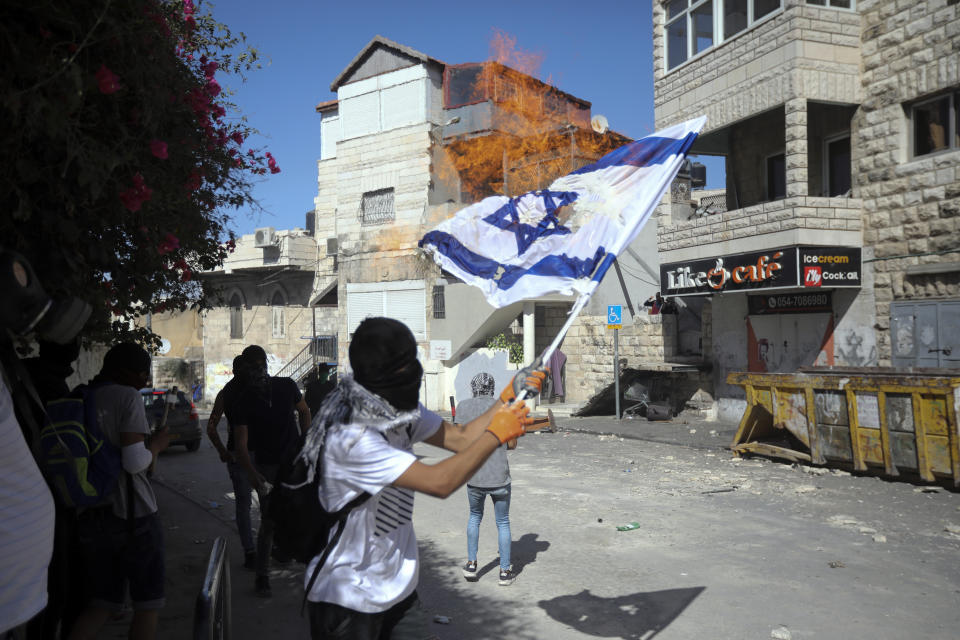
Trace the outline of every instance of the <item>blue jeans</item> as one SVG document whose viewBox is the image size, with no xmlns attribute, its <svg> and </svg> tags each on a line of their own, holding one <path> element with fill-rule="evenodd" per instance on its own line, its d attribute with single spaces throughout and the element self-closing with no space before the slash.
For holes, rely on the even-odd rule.
<svg viewBox="0 0 960 640">
<path fill-rule="evenodd" d="M 227 463 L 228 470 L 234 489 L 236 513 L 235 518 L 244 553 L 253 553 L 256 549 L 252 532 L 251 517 L 251 502 L 252 490 L 247 473 L 239 463 Z"/>
<path fill-rule="evenodd" d="M 490 488 L 467 487 L 470 512 L 467 529 L 468 561 L 475 562 L 477 558 L 479 535 L 479 528 L 483 517 L 485 497 L 489 495 L 493 502 L 498 533 L 498 544 L 500 560 L 500 568 L 505 571 L 511 568 L 511 534 L 509 518 L 509 511 L 511 492 L 511 484 L 500 487 Z"/>
</svg>

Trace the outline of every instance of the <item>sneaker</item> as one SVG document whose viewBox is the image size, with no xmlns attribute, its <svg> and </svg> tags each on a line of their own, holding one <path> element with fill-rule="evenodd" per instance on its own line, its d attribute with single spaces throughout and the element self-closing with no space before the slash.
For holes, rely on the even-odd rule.
<svg viewBox="0 0 960 640">
<path fill-rule="evenodd" d="M 256 560 L 257 556 L 255 551 L 251 551 L 249 552 L 245 552 L 245 558 L 242 567 L 246 569 L 252 570 L 256 570 Z"/>
<path fill-rule="evenodd" d="M 475 581 L 478 579 L 477 566 L 477 561 L 467 561 L 462 567 L 462 573 L 465 579 L 469 581 Z"/>
<path fill-rule="evenodd" d="M 512 584 L 515 580 L 516 576 L 512 569 L 512 564 L 511 567 L 505 570 L 501 568 L 499 575 L 499 586 L 508 586 Z"/>
<path fill-rule="evenodd" d="M 255 580 L 255 591 L 257 596 L 262 597 L 272 597 L 272 591 L 268 576 L 260 576 L 258 575 Z"/>
</svg>

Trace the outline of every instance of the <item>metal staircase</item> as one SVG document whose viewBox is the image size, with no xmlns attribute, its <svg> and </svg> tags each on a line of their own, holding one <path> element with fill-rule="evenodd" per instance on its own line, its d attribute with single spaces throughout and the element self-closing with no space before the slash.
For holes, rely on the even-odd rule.
<svg viewBox="0 0 960 640">
<path fill-rule="evenodd" d="M 322 335 L 313 339 L 296 355 L 281 368 L 274 376 L 281 377 L 290 377 L 299 384 L 318 363 L 337 363 L 337 335 Z"/>
</svg>

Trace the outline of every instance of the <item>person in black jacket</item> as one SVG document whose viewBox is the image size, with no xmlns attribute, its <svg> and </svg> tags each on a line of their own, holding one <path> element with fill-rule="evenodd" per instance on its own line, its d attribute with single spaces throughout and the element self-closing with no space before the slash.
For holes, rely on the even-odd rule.
<svg viewBox="0 0 960 640">
<path fill-rule="evenodd" d="M 246 383 L 233 423 L 237 459 L 247 473 L 253 487 L 258 492 L 261 520 L 257 538 L 257 548 L 255 588 L 257 595 L 269 598 L 272 594 L 269 579 L 270 558 L 273 540 L 273 523 L 261 515 L 268 511 L 270 490 L 275 482 L 279 466 L 285 455 L 299 445 L 302 434 L 309 429 L 311 417 L 310 409 L 295 382 L 289 377 L 271 377 L 268 373 L 266 352 L 259 345 L 251 345 L 242 352 Z"/>
</svg>

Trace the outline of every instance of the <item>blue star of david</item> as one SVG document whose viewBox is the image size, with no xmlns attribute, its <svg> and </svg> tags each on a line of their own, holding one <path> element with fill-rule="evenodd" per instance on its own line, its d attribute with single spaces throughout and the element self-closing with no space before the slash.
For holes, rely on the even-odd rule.
<svg viewBox="0 0 960 640">
<path fill-rule="evenodd" d="M 517 246 L 517 255 L 521 255 L 536 241 L 540 238 L 556 234 L 570 234 L 571 230 L 561 224 L 555 213 L 561 207 L 575 201 L 579 195 L 575 192 L 541 190 L 535 194 L 543 199 L 544 216 L 535 227 L 520 222 L 516 206 L 521 197 L 510 198 L 508 202 L 489 215 L 483 218 L 485 222 L 504 230 L 513 232 L 516 238 Z"/>
</svg>

